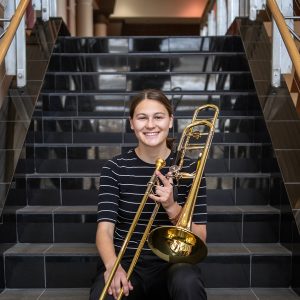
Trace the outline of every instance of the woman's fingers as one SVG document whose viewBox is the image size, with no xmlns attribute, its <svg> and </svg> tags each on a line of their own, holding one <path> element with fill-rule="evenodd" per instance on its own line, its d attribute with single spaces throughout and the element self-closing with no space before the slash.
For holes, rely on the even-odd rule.
<svg viewBox="0 0 300 300">
<path fill-rule="evenodd" d="M 127 279 L 127 275 L 125 271 L 121 268 L 121 269 L 117 271 L 111 284 L 110 288 L 111 292 L 110 295 L 114 295 L 112 296 L 117 300 L 121 291 L 121 288 L 123 288 L 123 292 L 125 296 L 128 296 L 129 295 L 129 291 L 133 289 L 133 287 L 131 283 Z"/>
<path fill-rule="evenodd" d="M 171 178 L 165 178 L 167 177 L 163 175 L 160 171 L 156 171 L 156 174 L 161 181 L 164 187 L 165 185 L 166 187 L 170 186 L 173 181 L 174 180 L 170 177 Z"/>
<path fill-rule="evenodd" d="M 129 288 L 129 283 L 126 277 L 122 277 L 121 279 L 123 290 L 125 296 L 128 296 L 129 294 L 130 286 Z"/>
</svg>

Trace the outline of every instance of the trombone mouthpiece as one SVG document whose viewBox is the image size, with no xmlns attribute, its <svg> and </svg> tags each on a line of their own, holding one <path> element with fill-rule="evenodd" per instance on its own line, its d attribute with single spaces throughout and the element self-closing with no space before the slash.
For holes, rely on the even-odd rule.
<svg viewBox="0 0 300 300">
<path fill-rule="evenodd" d="M 161 170 L 166 164 L 165 160 L 161 158 L 158 158 L 156 161 L 156 170 Z"/>
</svg>

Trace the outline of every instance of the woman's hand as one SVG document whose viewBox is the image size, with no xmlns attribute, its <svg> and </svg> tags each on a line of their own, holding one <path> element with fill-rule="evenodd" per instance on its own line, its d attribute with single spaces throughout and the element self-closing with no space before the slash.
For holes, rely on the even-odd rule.
<svg viewBox="0 0 300 300">
<path fill-rule="evenodd" d="M 108 290 L 108 294 L 113 296 L 116 300 L 118 297 L 120 292 L 122 287 L 123 287 L 123 291 L 125 296 L 129 296 L 129 291 L 133 290 L 133 287 L 130 281 L 127 280 L 127 275 L 125 271 L 120 264 L 119 266 Z M 111 268 L 107 268 L 105 272 L 104 273 L 104 279 L 106 283 L 112 270 L 112 266 Z"/>
<path fill-rule="evenodd" d="M 167 212 L 175 203 L 173 193 L 173 185 L 172 178 L 168 178 L 161 173 L 160 171 L 156 171 L 156 173 L 157 177 L 161 180 L 162 184 L 162 186 L 160 185 L 156 185 L 155 188 L 155 194 L 150 194 L 149 197 L 157 202 L 161 203 L 161 204 Z"/>
</svg>

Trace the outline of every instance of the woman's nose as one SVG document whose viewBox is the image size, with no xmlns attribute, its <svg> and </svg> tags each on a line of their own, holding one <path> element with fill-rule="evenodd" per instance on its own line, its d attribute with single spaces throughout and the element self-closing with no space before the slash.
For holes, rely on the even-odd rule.
<svg viewBox="0 0 300 300">
<path fill-rule="evenodd" d="M 148 128 L 151 128 L 155 126 L 154 121 L 152 118 L 149 118 L 146 125 Z"/>
</svg>

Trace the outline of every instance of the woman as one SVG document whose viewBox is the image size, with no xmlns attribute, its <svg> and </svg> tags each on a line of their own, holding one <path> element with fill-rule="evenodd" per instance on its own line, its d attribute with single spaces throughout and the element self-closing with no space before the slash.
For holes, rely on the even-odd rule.
<svg viewBox="0 0 300 300">
<path fill-rule="evenodd" d="M 129 281 L 126 278 L 126 273 L 155 205 L 155 201 L 159 202 L 161 206 L 152 227 L 176 224 L 190 187 L 191 181 L 185 181 L 179 184 L 174 194 L 172 179 L 166 176 L 175 159 L 168 137 L 169 130 L 173 125 L 173 117 L 171 104 L 165 95 L 157 90 L 145 90 L 136 96 L 133 100 L 130 107 L 130 125 L 136 136 L 138 141 L 137 147 L 108 161 L 101 171 L 97 220 L 98 224 L 96 236 L 96 245 L 103 263 L 99 269 L 98 275 L 91 290 L 90 299 L 98 299 L 111 270 L 146 189 L 147 184 L 155 168 L 155 162 L 158 157 L 166 160 L 166 167 L 156 174 L 160 180 L 161 185 L 156 186 L 155 193 L 150 195 L 119 267 L 109 288 L 107 299 L 117 299 L 121 287 L 123 287 L 125 299 L 190 299 L 207 299 L 201 276 L 199 266 L 184 263 L 172 264 L 165 262 L 153 254 L 146 243 Z M 192 231 L 203 240 L 206 241 L 206 223 L 207 219 L 206 206 L 206 187 L 205 178 L 202 179 L 193 215 Z M 186 158 L 183 171 L 190 172 L 195 171 L 195 162 Z"/>
</svg>

